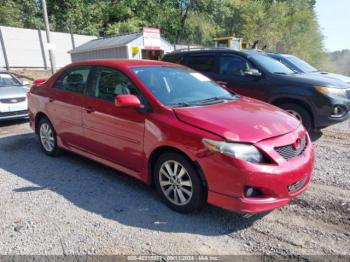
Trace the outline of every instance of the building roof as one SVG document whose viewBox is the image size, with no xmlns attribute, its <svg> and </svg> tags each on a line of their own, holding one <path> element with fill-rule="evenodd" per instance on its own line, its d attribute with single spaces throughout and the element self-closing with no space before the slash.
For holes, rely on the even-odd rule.
<svg viewBox="0 0 350 262">
<path fill-rule="evenodd" d="M 109 37 L 94 39 L 69 51 L 70 54 L 88 52 L 94 50 L 98 50 L 111 48 L 116 47 L 123 46 L 142 36 L 142 32 L 138 32 L 140 33 L 136 33 L 121 35 Z"/>
</svg>

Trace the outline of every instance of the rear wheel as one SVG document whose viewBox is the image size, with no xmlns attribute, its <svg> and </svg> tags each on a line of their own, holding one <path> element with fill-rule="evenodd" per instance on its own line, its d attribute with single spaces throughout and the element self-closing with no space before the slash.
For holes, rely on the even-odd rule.
<svg viewBox="0 0 350 262">
<path fill-rule="evenodd" d="M 312 122 L 311 114 L 303 107 L 299 105 L 291 103 L 286 103 L 288 104 L 284 104 L 278 105 L 278 106 L 288 112 L 299 120 L 304 126 L 307 131 L 311 131 L 313 125 Z"/>
<path fill-rule="evenodd" d="M 199 209 L 204 205 L 205 201 L 204 187 L 202 182 L 192 163 L 179 153 L 169 152 L 161 155 L 157 161 L 154 170 L 154 180 L 158 192 L 167 205 L 178 212 L 188 213 Z"/>
<path fill-rule="evenodd" d="M 57 145 L 57 138 L 56 133 L 50 121 L 46 117 L 42 117 L 39 122 L 38 127 L 38 134 L 40 142 L 42 149 L 47 155 L 51 156 L 55 156 L 59 154 L 60 153 L 60 149 Z"/>
</svg>

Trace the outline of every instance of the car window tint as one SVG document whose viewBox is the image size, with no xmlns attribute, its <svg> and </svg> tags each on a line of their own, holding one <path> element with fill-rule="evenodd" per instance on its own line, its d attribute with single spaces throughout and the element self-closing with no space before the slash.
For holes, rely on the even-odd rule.
<svg viewBox="0 0 350 262">
<path fill-rule="evenodd" d="M 67 71 L 64 75 L 60 77 L 56 83 L 55 87 L 59 89 L 60 89 L 77 93 L 83 93 L 86 86 L 86 85 L 90 71 L 90 67 L 80 67 Z"/>
<path fill-rule="evenodd" d="M 200 56 L 191 56 L 188 58 L 188 62 L 187 65 L 193 69 L 203 72 L 214 72 L 215 70 L 215 56 L 207 55 L 202 55 Z"/>
<path fill-rule="evenodd" d="M 237 56 L 221 56 L 220 59 L 220 63 L 219 70 L 220 74 L 224 75 L 237 76 L 245 76 L 244 72 L 253 67 L 244 59 Z"/>
<path fill-rule="evenodd" d="M 183 64 L 183 56 L 181 55 L 165 55 L 163 59 L 163 61 L 174 63 L 181 64 Z"/>
<path fill-rule="evenodd" d="M 128 77 L 120 71 L 108 68 L 97 67 L 92 78 L 92 88 L 89 89 L 88 93 L 90 95 L 104 100 L 113 102 L 116 96 L 121 95 L 130 94 L 138 96 L 140 99 L 140 93 L 134 84 L 130 81 Z"/>
</svg>

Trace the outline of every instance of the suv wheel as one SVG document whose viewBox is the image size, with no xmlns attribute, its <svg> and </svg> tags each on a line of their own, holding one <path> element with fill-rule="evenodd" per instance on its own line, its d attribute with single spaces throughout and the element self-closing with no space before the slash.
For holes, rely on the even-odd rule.
<svg viewBox="0 0 350 262">
<path fill-rule="evenodd" d="M 312 119 L 310 113 L 303 107 L 299 105 L 295 104 L 284 104 L 278 106 L 291 114 L 299 120 L 304 126 L 307 131 L 310 131 L 312 128 Z"/>
<path fill-rule="evenodd" d="M 178 212 L 188 213 L 199 209 L 205 204 L 205 197 L 203 184 L 198 174 L 190 161 L 178 153 L 168 152 L 170 153 L 165 153 L 158 158 L 153 172 L 155 184 L 158 192 L 167 205 Z"/>
<path fill-rule="evenodd" d="M 45 117 L 44 117 L 40 119 L 38 126 L 38 134 L 41 146 L 43 150 L 47 155 L 52 156 L 56 156 L 60 151 L 60 150 L 57 145 L 57 138 L 56 133 L 50 121 Z"/>
</svg>

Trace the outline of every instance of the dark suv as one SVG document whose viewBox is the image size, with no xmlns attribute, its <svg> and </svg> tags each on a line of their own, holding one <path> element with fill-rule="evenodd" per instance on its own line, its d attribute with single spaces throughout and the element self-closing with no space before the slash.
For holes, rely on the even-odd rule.
<svg viewBox="0 0 350 262">
<path fill-rule="evenodd" d="M 202 49 L 196 50 L 177 51 L 167 54 L 162 58 L 165 61 L 182 64 L 194 69 L 202 73 L 228 89 L 242 95 L 265 101 L 284 109 L 298 118 L 308 130 L 324 128 L 330 125 L 344 121 L 349 118 L 350 102 L 350 86 L 343 82 L 335 79 L 329 79 L 315 75 L 311 76 L 296 73 L 281 63 L 269 57 L 263 52 L 250 50 L 238 51 L 227 49 Z"/>
</svg>

